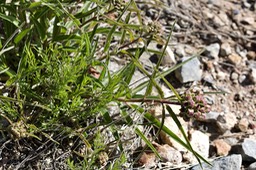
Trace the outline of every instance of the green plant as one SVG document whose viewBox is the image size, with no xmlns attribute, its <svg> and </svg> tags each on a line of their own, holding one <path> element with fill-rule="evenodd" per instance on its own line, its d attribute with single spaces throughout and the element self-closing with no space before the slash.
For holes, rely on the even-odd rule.
<svg viewBox="0 0 256 170">
<path fill-rule="evenodd" d="M 102 133 L 106 128 L 113 134 L 115 146 L 120 150 L 121 159 L 112 160 L 116 163 L 108 167 L 115 169 L 120 166 L 127 160 L 119 130 L 121 125 L 132 126 L 136 134 L 141 137 L 154 152 L 158 155 L 151 142 L 145 137 L 129 114 L 129 110 L 131 109 L 142 115 L 153 125 L 166 132 L 194 154 L 199 159 L 206 160 L 197 153 L 193 151 L 183 130 L 171 108 L 164 104 L 169 102 L 179 104 L 187 100 L 181 97 L 172 86 L 164 77 L 184 63 L 176 66 L 164 72 L 159 71 L 160 64 L 171 36 L 166 40 L 160 37 L 162 32 L 157 24 L 144 25 L 138 9 L 134 0 L 128 2 L 99 0 L 99 1 L 58 1 L 45 0 L 33 2 L 24 0 L 20 1 L 0 2 L 0 37 L 0 65 L 1 81 L 5 83 L 0 95 L 0 120 L 8 121 L 8 125 L 1 125 L 1 131 L 7 132 L 14 140 L 18 141 L 25 138 L 37 138 L 34 140 L 42 140 L 46 138 L 59 145 L 63 143 L 63 138 L 57 137 L 60 132 L 71 141 L 78 137 L 80 145 L 85 145 L 87 152 L 79 152 L 73 148 L 73 153 L 82 160 L 79 166 L 70 157 L 67 162 L 71 169 L 80 168 L 99 168 L 100 155 L 107 153 L 110 143 L 105 143 Z M 162 103 L 162 107 L 166 107 L 187 139 L 186 144 L 164 125 L 165 112 L 163 112 L 162 122 L 153 117 L 140 103 L 151 101 Z M 164 50 L 156 53 L 161 56 L 152 74 L 145 70 L 139 59 L 143 52 L 148 51 L 147 46 L 152 40 L 166 45 Z M 108 68 L 112 56 L 127 57 L 129 62 L 118 72 L 111 73 Z M 136 69 L 140 70 L 149 80 L 132 89 L 129 85 Z M 164 98 L 163 92 L 158 83 L 159 79 L 163 79 L 175 95 L 173 101 Z M 112 102 L 120 108 L 121 112 L 118 119 L 111 115 L 108 109 Z M 129 19 L 134 12 L 137 16 L 137 24 Z M 151 96 L 153 86 L 157 89 L 159 95 Z M 137 94 L 142 88 L 146 88 L 146 93 L 142 96 Z M 112 41 L 117 38 L 117 45 L 113 45 Z M 128 104 L 128 102 L 137 102 L 140 104 Z M 140 42 L 145 43 L 141 48 Z"/>
</svg>

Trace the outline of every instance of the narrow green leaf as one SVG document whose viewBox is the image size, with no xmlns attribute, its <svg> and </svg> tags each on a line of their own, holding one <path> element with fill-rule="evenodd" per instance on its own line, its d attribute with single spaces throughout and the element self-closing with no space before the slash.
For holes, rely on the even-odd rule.
<svg viewBox="0 0 256 170">
<path fill-rule="evenodd" d="M 120 44 L 123 44 L 125 39 L 126 31 L 126 29 L 123 29 L 120 41 Z M 131 13 L 132 12 L 128 13 L 128 14 L 125 19 L 125 23 L 128 23 L 130 19 Z"/>
<path fill-rule="evenodd" d="M 19 27 L 19 22 L 16 18 L 12 16 L 8 16 L 1 13 L 0 14 L 0 18 L 4 19 L 4 20 L 8 21 L 17 27 Z"/>
<path fill-rule="evenodd" d="M 130 116 L 126 111 L 121 109 L 121 113 L 124 118 L 126 119 L 127 125 L 129 125 L 130 126 L 134 124 L 132 123 L 134 123 L 132 118 Z"/>
<path fill-rule="evenodd" d="M 86 56 L 90 56 L 91 43 L 89 38 L 88 34 L 84 34 L 85 38 L 86 48 Z"/>
<path fill-rule="evenodd" d="M 45 30 L 46 31 L 47 30 L 41 23 L 37 21 L 38 20 L 32 17 L 31 18 L 31 19 L 33 23 L 36 28 L 36 29 L 38 32 L 38 33 L 41 38 L 41 40 L 44 40 L 46 36 Z"/>
<path fill-rule="evenodd" d="M 55 40 L 56 38 L 60 33 L 61 28 L 58 26 L 59 21 L 59 17 L 57 15 L 54 20 L 53 29 L 52 35 L 52 39 Z"/>
<path fill-rule="evenodd" d="M 161 78 L 171 90 L 175 95 L 180 102 L 182 101 L 182 99 L 179 94 L 173 86 L 167 81 L 165 77 L 163 77 L 160 73 Z"/>
<path fill-rule="evenodd" d="M 26 35 L 31 29 L 32 28 L 28 28 L 22 31 L 15 37 L 14 42 L 16 44 L 18 44 Z"/>
<path fill-rule="evenodd" d="M 42 3 L 43 2 L 32 2 L 29 6 L 28 8 L 30 9 L 40 6 Z"/>
<path fill-rule="evenodd" d="M 84 18 L 90 16 L 91 16 L 91 14 L 97 11 L 98 7 L 96 7 L 90 10 L 85 12 L 81 12 L 74 15 L 74 17 L 79 18 L 77 19 Z"/>
</svg>

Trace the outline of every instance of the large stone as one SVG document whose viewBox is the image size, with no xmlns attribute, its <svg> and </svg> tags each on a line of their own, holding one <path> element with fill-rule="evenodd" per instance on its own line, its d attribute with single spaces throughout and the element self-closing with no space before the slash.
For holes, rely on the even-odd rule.
<svg viewBox="0 0 256 170">
<path fill-rule="evenodd" d="M 244 161 L 248 161 L 251 162 L 256 161 L 256 140 L 248 139 L 247 138 L 245 139 L 244 140 L 242 144 L 242 152 L 243 150 L 242 154 L 243 158 Z"/>
<path fill-rule="evenodd" d="M 193 59 L 183 65 L 178 69 L 175 70 L 175 74 L 176 78 L 178 78 L 181 83 L 185 83 L 195 81 L 200 81 L 202 77 L 202 70 L 200 68 L 200 60 L 199 62 L 198 58 L 193 58 Z M 188 57 L 184 57 L 183 59 L 182 57 L 182 62 L 183 62 L 190 58 Z"/>
<path fill-rule="evenodd" d="M 195 130 L 190 133 L 191 139 L 190 138 L 190 143 L 193 149 L 200 154 L 200 155 L 206 159 L 209 157 L 209 150 L 210 146 L 209 141 L 209 136 L 204 133 L 200 132 L 202 131 Z M 196 157 L 190 152 L 188 152 L 183 155 L 183 156 L 185 160 L 191 163 L 196 163 L 197 161 Z"/>
<path fill-rule="evenodd" d="M 209 165 L 205 163 L 202 163 L 202 166 L 204 170 L 239 170 L 241 169 L 242 161 L 242 156 L 238 154 L 235 154 L 215 160 L 212 163 L 211 161 L 212 166 Z M 197 165 L 193 167 L 192 166 L 191 170 L 201 170 L 203 169 L 199 166 L 201 165 Z"/>
<path fill-rule="evenodd" d="M 248 168 L 248 170 L 256 170 L 256 162 L 255 162 L 251 164 L 250 164 Z"/>
</svg>

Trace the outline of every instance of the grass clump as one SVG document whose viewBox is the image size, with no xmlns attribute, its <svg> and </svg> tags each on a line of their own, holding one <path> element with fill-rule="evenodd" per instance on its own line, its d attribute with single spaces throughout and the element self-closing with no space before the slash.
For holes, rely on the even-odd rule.
<svg viewBox="0 0 256 170">
<path fill-rule="evenodd" d="M 28 1 L 15 1 L 1 2 L 0 6 L 0 68 L 2 88 L 0 98 L 0 126 L 2 134 L 6 140 L 10 138 L 15 142 L 24 143 L 36 143 L 39 148 L 32 151 L 41 151 L 33 154 L 37 157 L 44 157 L 45 150 L 68 147 L 69 152 L 64 159 L 71 169 L 81 168 L 94 169 L 106 166 L 110 169 L 118 169 L 129 161 L 128 151 L 124 149 L 124 144 L 121 127 L 132 127 L 134 133 L 141 137 L 151 149 L 157 153 L 151 143 L 138 128 L 138 124 L 129 113 L 135 112 L 145 118 L 153 125 L 165 131 L 201 159 L 204 159 L 195 152 L 189 144 L 182 141 L 158 120 L 148 113 L 141 103 L 148 102 L 148 100 L 157 101 L 165 107 L 166 100 L 161 89 L 156 80 L 161 78 L 165 80 L 164 76 L 179 66 L 172 68 L 161 74 L 158 70 L 165 51 L 158 52 L 161 56 L 153 74 L 145 70 L 139 59 L 143 52 L 148 51 L 147 46 L 152 40 L 167 45 L 169 40 L 165 40 L 159 33 L 159 27 L 155 24 L 144 25 L 139 10 L 133 0 L 129 1 L 51 1 L 45 0 L 32 2 Z M 128 58 L 125 65 L 117 72 L 111 72 L 108 66 L 113 56 Z M 149 80 L 133 88 L 129 86 L 136 69 L 140 70 Z M 168 84 L 176 95 L 176 103 L 180 104 L 181 98 L 172 86 Z M 141 96 L 136 93 L 146 87 L 146 94 Z M 112 114 L 109 108 L 113 105 L 119 113 Z M 157 89 L 158 95 L 151 96 L 153 86 Z M 19 164 L 20 167 L 30 165 L 28 160 Z M 106 132 L 110 132 L 112 139 L 107 141 Z M 136 22 L 132 21 L 130 17 L 135 14 Z M 139 104 L 129 104 L 129 102 L 139 102 Z M 168 106 L 168 110 L 172 115 L 172 110 Z"/>
</svg>

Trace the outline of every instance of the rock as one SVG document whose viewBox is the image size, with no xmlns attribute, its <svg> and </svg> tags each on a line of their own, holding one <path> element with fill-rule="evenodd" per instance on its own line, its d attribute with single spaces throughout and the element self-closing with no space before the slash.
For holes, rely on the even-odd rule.
<svg viewBox="0 0 256 170">
<path fill-rule="evenodd" d="M 183 57 L 187 54 L 186 53 L 183 46 L 179 45 L 176 47 L 175 48 L 175 52 L 179 57 Z"/>
<path fill-rule="evenodd" d="M 175 70 L 175 75 L 178 80 L 182 83 L 185 83 L 195 81 L 200 81 L 202 76 L 202 70 L 200 68 L 200 60 L 199 62 L 198 58 L 194 58 L 188 62 L 180 67 L 180 68 Z M 188 57 L 184 57 L 182 58 L 182 62 L 190 58 Z"/>
<path fill-rule="evenodd" d="M 200 154 L 200 155 L 206 159 L 208 158 L 209 154 L 209 150 L 210 146 L 209 141 L 209 136 L 204 133 L 200 132 L 202 131 L 195 130 L 195 131 L 190 132 L 191 139 L 190 140 L 191 145 L 194 150 Z M 197 162 L 197 160 L 191 152 L 188 152 L 184 154 L 183 157 L 185 160 L 191 163 L 193 163 Z M 198 140 L 199 139 L 201 140 Z"/>
<path fill-rule="evenodd" d="M 242 84 L 246 81 L 246 75 L 242 74 L 240 75 L 239 76 L 238 81 L 241 85 Z"/>
<path fill-rule="evenodd" d="M 224 72 L 219 70 L 217 73 L 217 78 L 220 80 L 226 80 L 228 78 L 228 74 Z"/>
<path fill-rule="evenodd" d="M 175 63 L 176 63 L 175 57 L 173 52 L 171 48 L 168 46 L 167 45 L 166 52 L 166 56 L 165 54 L 161 62 L 162 67 L 163 66 L 170 66 Z M 144 64 L 145 64 L 144 61 L 149 62 L 148 60 L 149 60 L 154 63 L 156 64 L 158 62 L 159 58 L 159 56 L 153 53 L 149 52 L 144 52 L 142 56 L 140 57 L 140 61 Z M 161 50 L 161 46 L 160 46 L 156 43 L 154 42 L 151 42 L 148 46 L 147 48 L 152 50 L 159 51 L 160 48 Z"/>
<path fill-rule="evenodd" d="M 218 61 L 219 54 L 220 50 L 220 45 L 217 43 L 213 43 L 215 44 L 212 44 L 206 47 L 204 53 L 206 56 L 217 61 Z"/>
<path fill-rule="evenodd" d="M 230 23 L 229 19 L 225 12 L 220 11 L 220 12 L 219 14 L 214 16 L 213 21 L 215 26 L 218 27 L 228 26 Z"/>
<path fill-rule="evenodd" d="M 256 52 L 254 51 L 248 51 L 247 54 L 247 58 L 250 60 L 255 60 L 256 58 Z"/>
<path fill-rule="evenodd" d="M 161 131 L 160 133 L 160 137 L 163 142 L 164 143 L 169 145 L 173 147 L 179 151 L 187 151 L 187 149 L 185 148 L 177 142 L 171 137 L 167 134 L 165 132 Z M 170 116 L 169 116 L 165 118 L 165 120 L 164 125 L 168 128 L 175 134 L 185 142 L 185 140 L 183 136 L 175 122 Z M 150 111 L 152 115 L 156 117 L 157 119 L 161 121 L 162 115 L 162 107 L 160 106 L 156 106 L 155 108 Z M 178 118 L 185 132 L 189 131 L 188 130 L 188 123 L 183 120 L 183 118 L 179 117 Z M 168 113 L 167 109 L 166 112 L 167 113 Z"/>
<path fill-rule="evenodd" d="M 256 84 L 256 68 L 252 68 L 251 70 L 250 68 L 249 77 L 250 81 L 254 84 Z"/>
<path fill-rule="evenodd" d="M 156 162 L 156 157 L 154 153 L 146 153 L 144 152 L 141 156 L 138 162 L 139 165 L 142 166 L 144 165 L 146 168 L 150 168 L 155 166 L 156 165 L 155 160 Z"/>
<path fill-rule="evenodd" d="M 205 170 L 239 170 L 241 169 L 242 161 L 242 156 L 238 154 L 234 154 L 229 156 L 228 156 L 217 159 L 212 162 L 212 166 L 209 165 L 205 163 L 202 163 L 203 169 Z M 190 169 L 193 170 L 202 170 L 202 169 L 199 164 L 195 166 Z"/>
<path fill-rule="evenodd" d="M 250 164 L 247 170 L 256 170 L 256 162 L 255 162 L 251 164 Z"/>
<path fill-rule="evenodd" d="M 243 0 L 242 3 L 243 6 L 247 8 L 250 8 L 251 6 L 251 4 L 246 1 L 248 0 Z"/>
<path fill-rule="evenodd" d="M 207 72 L 206 72 L 204 76 L 203 77 L 203 81 L 212 85 L 214 83 L 214 79 L 212 75 Z"/>
<path fill-rule="evenodd" d="M 156 148 L 159 154 L 164 162 L 169 162 L 176 165 L 180 164 L 182 161 L 182 157 L 181 153 L 170 146 L 166 144 L 162 145 L 158 145 L 158 147 Z"/>
<path fill-rule="evenodd" d="M 216 122 L 218 117 L 220 114 L 219 112 L 210 111 L 209 113 L 205 114 L 205 119 L 200 120 L 200 121 L 205 122 Z"/>
<path fill-rule="evenodd" d="M 164 66 L 170 66 L 171 64 L 175 64 L 176 62 L 175 56 L 173 50 L 168 46 L 167 45 L 166 52 L 167 56 L 164 56 L 164 57 L 161 64 Z"/>
<path fill-rule="evenodd" d="M 239 140 L 234 134 L 229 131 L 226 131 L 222 136 L 226 137 L 225 138 L 225 140 L 224 138 L 225 142 L 231 146 L 233 146 L 238 145 L 236 144 L 240 141 Z"/>
<path fill-rule="evenodd" d="M 204 16 L 208 19 L 210 19 L 214 18 L 215 15 L 209 10 L 207 8 L 204 10 L 202 10 L 203 16 Z"/>
<path fill-rule="evenodd" d="M 231 49 L 231 45 L 230 47 L 229 43 L 226 42 L 222 44 L 220 50 L 220 55 L 224 57 L 225 56 L 229 56 L 227 55 L 231 54 L 232 50 Z"/>
<path fill-rule="evenodd" d="M 225 141 L 221 139 L 218 139 L 213 141 L 213 144 L 216 148 L 218 157 L 219 156 L 227 156 L 230 150 L 231 150 L 231 146 L 225 142 Z"/>
<path fill-rule="evenodd" d="M 163 143 L 168 144 L 173 147 L 179 151 L 187 151 L 187 149 L 185 148 L 177 142 L 171 137 L 167 134 L 165 132 L 161 131 L 160 136 L 161 140 L 162 138 Z M 172 118 L 171 117 L 167 117 L 166 116 L 164 125 L 168 128 L 175 134 L 185 142 L 185 140 L 182 134 Z M 186 122 L 181 118 L 178 120 L 181 122 L 182 126 L 186 133 L 187 129 L 187 125 L 188 126 Z"/>
<path fill-rule="evenodd" d="M 221 115 L 218 116 L 217 121 L 217 125 L 222 133 L 226 132 L 227 131 L 232 129 L 235 125 L 237 121 L 236 116 L 232 113 L 228 112 L 228 113 Z"/>
<path fill-rule="evenodd" d="M 231 77 L 230 77 L 232 81 L 236 83 L 237 82 L 238 82 L 239 75 L 237 74 L 239 73 L 233 72 L 231 73 Z"/>
<path fill-rule="evenodd" d="M 228 58 L 228 59 L 231 63 L 235 65 L 239 65 L 242 61 L 242 57 L 235 53 L 233 53 L 229 55 Z"/>
<path fill-rule="evenodd" d="M 149 78 L 140 72 L 141 71 L 135 70 L 134 75 L 133 75 L 130 83 L 130 87 L 133 88 L 137 87 L 138 85 L 144 82 L 149 80 Z M 143 94 L 141 95 L 145 94 L 146 88 L 141 89 L 138 93 L 137 91 L 137 94 Z"/>
<path fill-rule="evenodd" d="M 255 21 L 254 22 L 255 18 L 253 17 L 242 17 L 240 22 L 244 24 L 253 25 Z"/>
<path fill-rule="evenodd" d="M 242 132 L 247 132 L 249 124 L 248 119 L 247 118 L 243 118 L 239 121 L 238 126 L 239 130 Z"/>
<path fill-rule="evenodd" d="M 111 61 L 111 59 L 108 66 L 110 72 L 113 73 L 117 72 L 118 71 L 123 68 L 124 65 L 119 64 L 115 61 Z"/>
<path fill-rule="evenodd" d="M 256 161 L 256 140 L 246 138 L 246 140 L 245 138 L 242 144 L 242 153 L 243 161 L 246 161 L 251 162 Z"/>
</svg>

